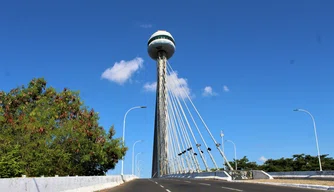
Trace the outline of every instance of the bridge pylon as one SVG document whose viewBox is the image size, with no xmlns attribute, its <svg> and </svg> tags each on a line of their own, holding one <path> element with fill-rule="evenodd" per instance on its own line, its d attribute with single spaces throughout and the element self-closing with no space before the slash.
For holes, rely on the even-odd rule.
<svg viewBox="0 0 334 192">
<path fill-rule="evenodd" d="M 152 170 L 152 178 L 156 178 L 168 173 L 168 164 L 165 162 L 168 162 L 168 141 L 167 118 L 167 99 L 168 95 L 167 88 L 167 60 L 172 57 L 175 51 L 175 43 L 174 39 L 170 33 L 162 30 L 157 30 L 150 38 L 148 42 L 148 52 L 151 58 L 155 60 L 157 64 L 157 77 L 156 100 L 155 115 L 154 134 L 154 138 Z"/>
</svg>

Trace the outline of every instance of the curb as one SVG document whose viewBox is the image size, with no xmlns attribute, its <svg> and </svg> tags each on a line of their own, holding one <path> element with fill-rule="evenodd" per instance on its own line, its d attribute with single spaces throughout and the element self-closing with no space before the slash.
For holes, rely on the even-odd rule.
<svg viewBox="0 0 334 192">
<path fill-rule="evenodd" d="M 321 190 L 334 191 L 334 186 L 315 185 L 305 184 L 297 184 L 281 183 L 265 182 L 252 182 L 238 181 L 235 180 L 231 182 L 251 183 L 260 184 L 265 184 L 281 186 L 294 187 L 302 188 L 315 189 Z"/>
</svg>

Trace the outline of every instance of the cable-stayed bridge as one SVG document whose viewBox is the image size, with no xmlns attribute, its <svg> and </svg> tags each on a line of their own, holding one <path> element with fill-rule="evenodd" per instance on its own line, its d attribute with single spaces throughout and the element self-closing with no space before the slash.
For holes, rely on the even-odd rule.
<svg viewBox="0 0 334 192">
<path fill-rule="evenodd" d="M 153 152 L 152 173 L 152 178 L 160 177 L 164 175 L 175 174 L 199 172 L 203 170 L 210 171 L 207 161 L 212 161 L 215 169 L 219 169 L 216 161 L 211 151 L 216 149 L 225 161 L 229 169 L 233 170 L 220 146 L 222 145 L 216 141 L 207 125 L 197 109 L 183 83 L 177 78 L 177 74 L 167 60 L 172 57 L 175 51 L 175 40 L 169 32 L 160 30 L 152 35 L 148 42 L 148 52 L 151 58 L 157 61 L 157 80 L 156 103 L 155 117 L 154 140 Z M 210 139 L 207 142 L 204 138 L 203 134 L 208 134 Z M 210 148 L 208 142 L 213 142 L 214 148 Z M 208 154 L 210 159 L 204 158 L 204 153 Z"/>
<path fill-rule="evenodd" d="M 188 90 L 177 76 L 176 72 L 167 60 L 173 56 L 175 49 L 175 40 L 169 32 L 160 30 L 152 35 L 148 42 L 148 52 L 151 58 L 157 61 L 157 82 L 155 120 L 153 153 L 152 168 L 152 179 L 139 179 L 134 175 L 123 175 L 123 170 L 121 175 L 103 176 L 66 177 L 30 178 L 13 178 L 0 180 L 0 191 L 62 191 L 66 192 L 83 191 L 96 191 L 103 190 L 104 192 L 135 191 L 177 192 L 186 191 L 240 191 L 258 192 L 271 191 L 291 191 L 300 192 L 305 190 L 293 188 L 245 183 L 227 182 L 233 179 L 272 179 L 273 177 L 263 171 L 253 170 L 244 172 L 253 174 L 249 177 L 238 173 L 229 163 L 221 147 L 222 143 L 218 143 L 215 139 L 209 128 L 196 107 Z M 227 172 L 218 170 L 225 165 L 218 166 L 222 158 L 226 164 Z M 227 181 L 222 181 L 206 180 L 213 178 Z M 216 150 L 215 156 L 212 154 Z M 15 190 L 12 189 L 15 184 Z M 208 154 L 209 158 L 205 158 Z"/>
</svg>

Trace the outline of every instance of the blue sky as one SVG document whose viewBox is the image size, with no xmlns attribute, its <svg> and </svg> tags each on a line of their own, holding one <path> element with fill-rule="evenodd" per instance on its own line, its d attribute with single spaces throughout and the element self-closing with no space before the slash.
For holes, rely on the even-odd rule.
<svg viewBox="0 0 334 192">
<path fill-rule="evenodd" d="M 316 155 L 316 149 L 312 122 L 308 114 L 292 111 L 295 107 L 309 110 L 314 116 L 317 124 L 320 149 L 321 154 L 334 155 L 334 85 L 333 49 L 334 39 L 334 2 L 326 0 L 267 1 L 263 0 L 245 1 L 189 1 L 185 2 L 173 1 L 164 2 L 160 1 L 81 1 L 12 1 L 2 1 L 0 9 L 0 89 L 7 91 L 19 85 L 26 84 L 34 77 L 44 77 L 50 85 L 60 90 L 65 87 L 80 91 L 85 104 L 93 108 L 100 113 L 100 122 L 106 129 L 114 123 L 117 133 L 117 137 L 121 137 L 123 118 L 126 111 L 133 106 L 146 105 L 148 109 L 137 109 L 130 112 L 127 118 L 126 133 L 126 143 L 130 148 L 125 160 L 125 174 L 131 173 L 131 161 L 132 145 L 136 140 L 143 139 L 143 143 L 137 144 L 136 151 L 144 153 L 138 158 L 142 160 L 142 176 L 150 177 L 153 139 L 155 93 L 144 89 L 145 84 L 156 82 L 156 64 L 148 57 L 146 43 L 151 34 L 160 29 L 164 29 L 172 33 L 176 42 L 176 51 L 170 62 L 181 78 L 185 79 L 199 111 L 218 141 L 220 130 L 224 130 L 226 139 L 232 140 L 236 143 L 238 157 L 247 156 L 250 160 L 260 162 L 259 157 L 272 158 L 289 157 L 294 154 L 301 153 Z M 116 66 L 124 69 L 121 73 L 109 74 L 109 80 L 102 78 L 103 72 Z M 228 160 L 233 158 L 233 146 L 226 142 L 225 149 Z M 211 87 L 214 95 L 203 95 L 204 87 Z M 214 152 L 217 163 L 223 163 L 218 153 Z M 110 174 L 120 174 L 119 164 Z"/>
</svg>

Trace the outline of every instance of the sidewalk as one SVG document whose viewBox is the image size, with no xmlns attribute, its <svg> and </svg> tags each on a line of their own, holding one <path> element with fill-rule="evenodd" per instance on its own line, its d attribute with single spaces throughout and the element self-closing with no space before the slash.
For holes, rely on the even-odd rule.
<svg viewBox="0 0 334 192">
<path fill-rule="evenodd" d="M 231 182 L 242 182 L 263 184 L 276 185 L 282 186 L 297 187 L 302 188 L 317 189 L 321 190 L 334 191 L 334 181 L 330 181 L 310 180 L 305 180 L 285 179 L 269 179 L 271 180 L 265 179 L 261 179 L 263 180 L 235 180 Z"/>
</svg>

